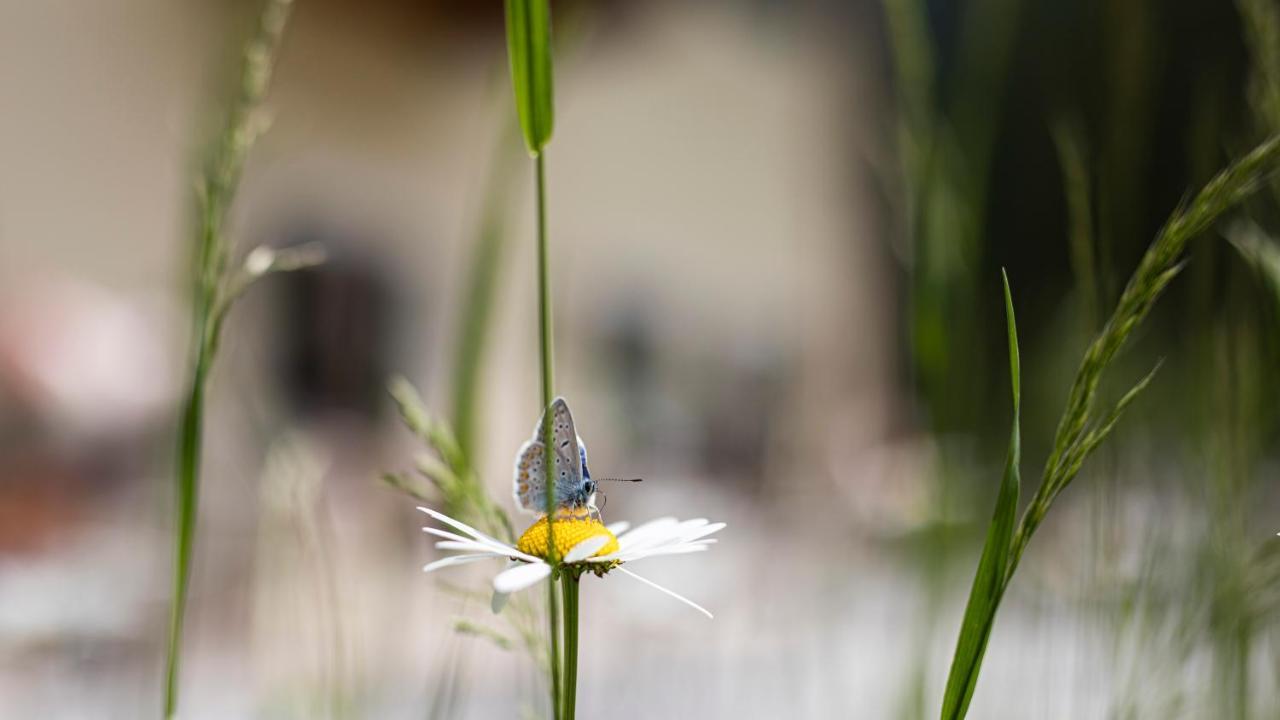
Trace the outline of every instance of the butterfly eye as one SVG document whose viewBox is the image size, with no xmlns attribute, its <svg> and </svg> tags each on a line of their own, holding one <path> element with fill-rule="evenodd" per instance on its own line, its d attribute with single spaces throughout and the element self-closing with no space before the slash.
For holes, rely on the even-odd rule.
<svg viewBox="0 0 1280 720">
<path fill-rule="evenodd" d="M 593 494 L 596 490 L 596 485 L 595 481 L 591 480 L 586 480 L 583 485 L 583 489 L 587 495 Z"/>
</svg>

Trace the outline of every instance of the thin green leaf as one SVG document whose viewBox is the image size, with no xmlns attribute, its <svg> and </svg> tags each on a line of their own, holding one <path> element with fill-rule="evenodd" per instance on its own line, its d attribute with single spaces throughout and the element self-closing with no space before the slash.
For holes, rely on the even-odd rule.
<svg viewBox="0 0 1280 720">
<path fill-rule="evenodd" d="M 1020 363 L 1014 311 L 1008 280 L 1004 275 L 1004 291 L 1007 319 L 1013 410 L 1013 421 L 1005 469 L 995 508 L 965 612 L 945 691 L 941 718 L 945 720 L 959 720 L 965 717 L 973 693 L 998 606 L 1004 591 L 1020 490 Z"/>
<path fill-rule="evenodd" d="M 460 634 L 488 640 L 501 650 L 511 650 L 514 646 L 514 642 L 500 631 L 489 626 L 480 624 L 464 619 L 455 619 L 453 629 Z"/>
<path fill-rule="evenodd" d="M 1265 232 L 1252 222 L 1240 221 L 1229 230 L 1228 236 L 1232 244 L 1243 259 L 1249 264 L 1271 293 L 1276 309 L 1280 311 L 1280 244 L 1267 237 Z"/>
<path fill-rule="evenodd" d="M 434 501 L 430 494 L 430 489 L 425 482 L 417 478 L 401 473 L 386 472 L 381 474 L 382 481 L 392 488 L 402 492 L 419 501 L 425 503 Z"/>
<path fill-rule="evenodd" d="M 554 122 L 550 30 L 550 13 L 548 0 L 505 0 L 508 48 L 513 88 L 522 131 L 530 153 L 537 156 L 551 137 Z"/>
<path fill-rule="evenodd" d="M 1151 371 L 1122 396 L 1115 406 L 1099 425 L 1087 434 L 1082 443 L 1078 454 L 1080 463 L 1084 461 L 1110 433 L 1129 405 L 1146 389 L 1161 367 L 1162 362 L 1155 365 Z M 1071 473 L 1063 484 L 1069 483 L 1075 473 Z"/>
</svg>

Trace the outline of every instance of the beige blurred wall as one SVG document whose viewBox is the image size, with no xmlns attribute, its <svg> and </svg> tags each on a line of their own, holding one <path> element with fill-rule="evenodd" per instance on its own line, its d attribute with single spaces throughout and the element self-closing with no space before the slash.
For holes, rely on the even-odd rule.
<svg viewBox="0 0 1280 720">
<path fill-rule="evenodd" d="M 852 51 L 803 14 L 763 17 L 757 4 L 668 2 L 638 5 L 606 22 L 586 22 L 557 67 L 557 126 L 548 159 L 557 313 L 559 390 L 572 397 L 597 468 L 660 473 L 647 490 L 618 499 L 611 511 L 634 520 L 656 512 L 758 518 L 789 502 L 813 512 L 839 512 L 830 485 L 857 482 L 881 466 L 867 460 L 887 436 L 894 390 L 891 286 L 876 207 L 858 163 L 883 154 L 878 86 Z M 424 386 L 432 406 L 444 411 L 457 305 L 489 167 L 509 107 L 500 34 L 402 3 L 299 2 L 269 105 L 274 125 L 249 162 L 232 227 L 243 249 L 308 221 L 337 229 L 351 239 L 339 252 L 374 257 L 406 290 L 398 341 L 400 370 Z M 134 303 L 163 306 L 154 316 L 177 376 L 185 333 L 180 293 L 193 141 L 249 3 L 102 1 L 0 4 L 0 296 L 46 277 L 67 276 L 103 285 Z M 194 709 L 238 717 L 254 706 L 253 681 L 279 686 L 312 676 L 314 659 L 277 634 L 252 651 L 273 664 L 265 677 L 244 661 L 247 571 L 260 499 L 261 403 L 273 318 L 259 294 L 233 319 L 211 409 L 189 671 Z M 706 489 L 692 460 L 657 448 L 627 449 L 619 438 L 628 419 L 599 363 L 599 334 L 627 297 L 640 300 L 658 353 L 656 387 L 678 428 L 722 374 L 774 362 L 785 372 L 766 449 L 767 503 L 736 494 L 732 483 Z M 378 470 L 408 466 L 410 448 L 401 441 L 391 453 L 347 456 L 331 468 L 343 570 L 355 579 L 343 612 L 360 671 L 416 692 L 436 657 L 438 593 L 405 570 L 422 555 L 405 558 L 391 498 L 372 482 Z M 510 453 L 529 432 L 537 401 L 531 191 L 527 177 L 514 183 L 512 242 L 485 381 L 487 420 L 482 468 L 497 497 L 505 497 Z M 147 609 L 163 599 L 166 548 L 156 546 L 151 561 L 155 596 L 132 610 L 130 633 L 159 633 Z M 747 618 L 769 609 L 749 606 L 709 638 L 707 648 L 728 647 Z M 783 647 L 794 628 L 785 624 L 750 640 L 755 648 Z M 114 690 L 147 708 L 149 673 Z M 699 595 L 726 608 L 733 604 L 731 583 Z M 149 531 L 162 539 L 168 520 L 158 515 Z M 715 650 L 683 648 L 694 661 Z M 620 627 L 615 643 L 639 642 Z"/>
<path fill-rule="evenodd" d="M 850 53 L 791 15 L 764 27 L 753 5 L 652 3 L 603 28 L 587 21 L 558 66 L 558 126 L 548 162 L 563 388 L 588 392 L 591 338 L 580 328 L 624 292 L 646 299 L 660 346 L 676 355 L 701 356 L 758 350 L 784 354 L 798 381 L 780 411 L 792 431 L 782 443 L 787 468 L 797 453 L 828 466 L 830 446 L 873 442 L 882 435 L 892 383 L 889 286 L 876 213 L 856 163 L 880 152 L 878 90 Z M 269 109 L 275 124 L 250 162 L 236 212 L 235 234 L 244 247 L 309 217 L 350 230 L 364 252 L 380 257 L 408 277 L 431 314 L 405 334 L 408 358 L 437 354 L 437 361 L 404 370 L 437 388 L 446 370 L 454 310 L 478 216 L 483 184 L 507 104 L 500 37 L 429 10 L 411 14 L 404 3 L 301 2 L 288 36 Z M 0 281 L 6 286 L 57 272 L 90 278 L 126 293 L 177 298 L 185 235 L 191 149 L 230 48 L 226 38 L 244 25 L 250 3 L 116 1 L 5 3 L 0 18 L 5 52 L 0 141 Z M 515 207 L 518 217 L 488 381 L 498 449 L 515 445 L 533 408 L 531 206 L 524 201 Z M 506 467 L 505 453 L 495 453 L 493 467 Z"/>
</svg>

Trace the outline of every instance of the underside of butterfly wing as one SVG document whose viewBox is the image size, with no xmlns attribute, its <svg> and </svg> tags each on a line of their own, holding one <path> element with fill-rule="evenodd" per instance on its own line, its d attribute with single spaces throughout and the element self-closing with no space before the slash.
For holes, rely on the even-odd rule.
<svg viewBox="0 0 1280 720">
<path fill-rule="evenodd" d="M 525 443 L 517 454 L 513 482 L 513 494 L 517 504 L 521 509 L 535 513 L 544 513 L 546 508 L 546 475 L 544 471 L 545 455 L 545 447 L 541 441 L 532 440 Z"/>
<path fill-rule="evenodd" d="M 580 490 L 583 478 L 581 457 L 575 425 L 566 401 L 562 398 L 557 398 L 551 405 L 553 456 L 554 465 L 553 470 L 555 505 L 560 506 L 573 504 Z M 541 439 L 543 430 L 539 422 L 536 439 Z"/>
</svg>

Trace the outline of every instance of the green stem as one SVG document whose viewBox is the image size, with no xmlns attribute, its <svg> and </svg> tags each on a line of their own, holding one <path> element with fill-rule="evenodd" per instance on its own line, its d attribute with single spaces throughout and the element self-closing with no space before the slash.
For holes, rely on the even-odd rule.
<svg viewBox="0 0 1280 720">
<path fill-rule="evenodd" d="M 164 717 L 176 716 L 181 651 L 197 515 L 205 386 L 217 350 L 222 324 L 237 291 L 225 292 L 231 283 L 226 272 L 230 248 L 221 234 L 225 215 L 235 193 L 246 156 L 258 132 L 252 120 L 269 87 L 276 52 L 294 0 L 264 0 L 256 32 L 244 48 L 240 66 L 238 95 L 228 110 L 224 124 L 205 161 L 197 190 L 197 215 L 193 277 L 192 374 L 178 429 L 179 443 L 176 461 L 176 507 L 174 588 L 165 665 Z"/>
<path fill-rule="evenodd" d="M 580 580 L 566 571 L 562 576 L 564 607 L 564 685 L 562 703 L 561 720 L 574 720 L 576 711 L 577 660 L 578 654 L 578 619 Z"/>
<path fill-rule="evenodd" d="M 537 258 L 541 379 L 545 457 L 544 464 L 549 476 L 554 464 L 554 453 L 552 440 L 553 420 L 549 412 L 554 397 L 553 342 L 549 272 L 549 259 L 546 214 L 546 193 L 544 155 L 540 152 L 535 158 L 537 229 Z M 561 686 L 559 608 L 555 582 L 548 582 L 549 663 L 551 678 L 552 714 L 558 717 L 562 694 Z M 559 562 L 555 554 L 554 517 L 554 493 L 547 489 L 548 562 L 554 565 Z"/>
<path fill-rule="evenodd" d="M 166 659 L 166 679 L 164 699 L 164 717 L 173 718 L 177 709 L 179 668 L 197 511 L 200 461 L 202 446 L 202 428 L 205 382 L 209 360 L 204 331 L 204 308 L 197 310 L 195 333 L 196 351 L 195 367 L 180 423 L 176 476 L 177 480 L 176 494 L 177 518 L 174 543 L 175 553 L 174 587 Z"/>
<path fill-rule="evenodd" d="M 552 322 L 550 292 L 546 210 L 545 167 L 543 153 L 539 153 L 535 159 L 537 211 L 538 264 L 539 292 L 539 318 L 542 395 L 544 409 L 550 406 L 554 397 L 554 380 Z"/>
</svg>

